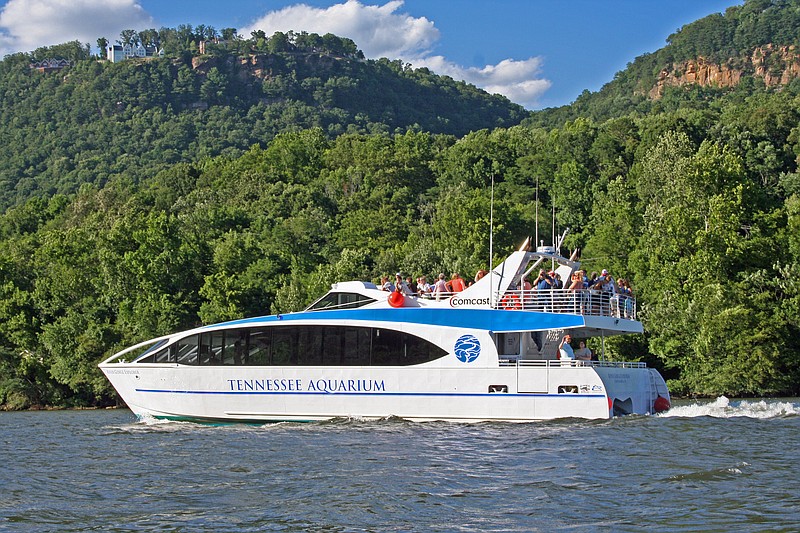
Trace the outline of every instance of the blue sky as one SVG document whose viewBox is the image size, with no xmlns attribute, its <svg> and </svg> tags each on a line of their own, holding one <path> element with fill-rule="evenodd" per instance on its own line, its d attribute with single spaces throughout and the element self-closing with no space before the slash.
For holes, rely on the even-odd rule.
<svg viewBox="0 0 800 533">
<path fill-rule="evenodd" d="M 246 36 L 255 27 L 270 33 L 289 30 L 331 33 L 352 38 L 368 57 L 388 56 L 471 82 L 491 92 L 501 93 L 532 110 L 571 103 L 584 89 L 596 91 L 637 56 L 663 47 L 668 36 L 685 24 L 737 4 L 742 0 L 462 0 L 307 0 L 301 3 L 279 0 L 8 0 L 0 2 L 0 55 L 76 39 L 93 45 L 101 35 L 114 42 L 122 29 L 205 24 L 217 28 L 234 27 Z"/>
</svg>

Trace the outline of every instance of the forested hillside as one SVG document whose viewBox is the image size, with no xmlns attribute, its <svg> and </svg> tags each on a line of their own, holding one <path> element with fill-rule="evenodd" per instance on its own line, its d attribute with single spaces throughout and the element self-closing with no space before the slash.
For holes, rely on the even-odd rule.
<svg viewBox="0 0 800 533">
<path fill-rule="evenodd" d="M 748 0 L 742 5 L 734 5 L 724 12 L 710 15 L 681 28 L 667 39 L 667 45 L 661 49 L 638 57 L 596 93 L 586 91 L 571 105 L 543 110 L 528 120 L 529 125 L 556 127 L 581 117 L 601 121 L 628 114 L 643 115 L 674 111 L 680 108 L 705 108 L 721 100 L 735 103 L 755 91 L 762 91 L 767 85 L 779 90 L 786 85 L 797 85 L 800 72 L 800 2 L 796 0 Z M 706 77 L 690 75 L 692 70 L 705 71 Z"/>
<path fill-rule="evenodd" d="M 646 332 L 641 337 L 606 340 L 606 354 L 613 358 L 645 360 L 663 369 L 675 394 L 796 395 L 800 393 L 800 218 L 800 85 L 772 87 L 745 80 L 721 93 L 688 87 L 645 112 L 608 108 L 604 118 L 578 117 L 553 127 L 529 123 L 454 136 L 414 129 L 397 133 L 391 128 L 333 134 L 327 125 L 271 134 L 267 143 L 197 159 L 180 157 L 132 178 L 104 179 L 90 172 L 77 193 L 37 195 L 7 210 L 0 222 L 0 402 L 13 409 L 39 405 L 105 405 L 114 402 L 113 392 L 95 367 L 101 359 L 134 342 L 201 323 L 299 309 L 340 279 L 369 279 L 400 270 L 416 275 L 456 271 L 470 273 L 488 266 L 490 182 L 495 179 L 494 252 L 498 261 L 534 232 L 537 194 L 541 228 L 550 228 L 551 208 L 555 210 L 558 232 L 571 228 L 564 248 L 582 247 L 584 266 L 631 280 Z M 747 2 L 741 9 L 784 12 L 795 2 Z M 160 136 L 143 122 L 140 132 L 152 142 Z M 190 143 L 205 143 L 191 130 L 185 134 Z M 139 104 L 126 104 L 135 115 Z"/>
<path fill-rule="evenodd" d="M 32 197 L 75 192 L 82 183 L 100 187 L 119 178 L 136 183 L 180 162 L 198 162 L 211 156 L 241 154 L 254 144 L 265 144 L 280 132 L 320 127 L 329 138 L 348 132 L 402 132 L 412 130 L 461 135 L 483 128 L 518 124 L 528 113 L 522 107 L 461 82 L 392 60 L 365 61 L 351 40 L 330 36 L 279 34 L 207 44 L 204 55 L 196 52 L 205 35 L 191 32 L 182 37 L 183 47 L 175 43 L 177 30 L 164 30 L 159 43 L 172 52 L 161 58 L 127 60 L 117 64 L 95 59 L 77 42 L 6 57 L 0 64 L 0 207 L 4 208 Z M 43 73 L 31 68 L 31 62 L 52 57 L 71 58 L 74 64 L 60 71 Z M 155 39 L 152 33 L 141 33 L 149 39 Z"/>
</svg>

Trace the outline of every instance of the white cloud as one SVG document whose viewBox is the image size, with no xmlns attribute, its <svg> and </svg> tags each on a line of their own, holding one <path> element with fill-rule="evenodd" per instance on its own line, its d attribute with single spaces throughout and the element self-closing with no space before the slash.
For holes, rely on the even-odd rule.
<svg viewBox="0 0 800 533">
<path fill-rule="evenodd" d="M 431 56 L 408 61 L 418 67 L 426 67 L 439 74 L 466 81 L 484 89 L 488 92 L 501 94 L 507 97 L 512 101 L 529 108 L 535 107 L 538 103 L 539 98 L 550 88 L 552 82 L 541 77 L 542 60 L 538 57 L 534 57 L 521 61 L 509 59 L 504 60 L 496 65 L 488 65 L 482 68 L 471 67 L 466 68 L 449 61 L 441 56 Z"/>
<path fill-rule="evenodd" d="M 262 29 L 268 36 L 277 31 L 305 31 L 321 34 L 330 33 L 352 39 L 367 56 L 373 58 L 381 57 L 400 58 L 407 55 L 427 53 L 430 48 L 439 38 L 439 32 L 429 20 L 396 13 L 403 4 L 402 0 L 392 0 L 381 6 L 365 5 L 356 0 L 349 0 L 344 3 L 334 5 L 323 9 L 301 4 L 293 5 L 277 11 L 270 12 L 240 31 L 242 35 L 249 36 L 252 30 Z"/>
<path fill-rule="evenodd" d="M 19 51 L 31 51 L 41 46 L 47 46 L 75 40 L 95 46 L 98 37 L 105 37 L 111 42 L 117 40 L 121 31 L 125 29 L 143 29 L 153 27 L 155 21 L 141 6 L 137 0 L 9 0 L 0 13 L 0 56 Z"/>
<path fill-rule="evenodd" d="M 440 33 L 433 22 L 423 17 L 415 18 L 399 11 L 403 4 L 402 0 L 391 0 L 383 5 L 366 5 L 357 0 L 348 1 L 325 8 L 317 8 L 303 4 L 293 5 L 277 11 L 270 12 L 238 32 L 244 36 L 249 36 L 251 31 L 261 29 L 268 35 L 278 31 L 306 31 L 320 34 L 331 33 L 352 39 L 368 58 L 387 57 L 391 59 L 401 59 L 417 67 L 428 67 L 435 73 L 448 76 L 471 83 L 492 93 L 499 93 L 513 101 L 529 108 L 535 107 L 543 93 L 551 86 L 551 82 L 541 76 L 542 59 L 538 57 L 521 60 L 506 59 L 495 65 L 488 65 L 482 68 L 460 66 L 440 56 L 430 55 Z"/>
</svg>

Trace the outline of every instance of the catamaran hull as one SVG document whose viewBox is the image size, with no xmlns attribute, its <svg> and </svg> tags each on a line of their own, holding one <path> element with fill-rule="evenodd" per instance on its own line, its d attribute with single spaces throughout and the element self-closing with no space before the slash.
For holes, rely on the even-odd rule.
<svg viewBox="0 0 800 533">
<path fill-rule="evenodd" d="M 530 366 L 513 363 L 505 367 L 460 369 L 431 367 L 355 369 L 351 367 L 303 368 L 293 367 L 191 367 L 176 365 L 113 364 L 100 366 L 120 395 L 137 416 L 182 420 L 221 422 L 317 421 L 341 417 L 371 419 L 395 417 L 416 421 L 440 420 L 461 422 L 498 421 L 522 422 L 570 417 L 592 419 L 603 419 L 622 414 L 646 414 L 654 412 L 654 403 L 659 396 L 669 398 L 666 386 L 658 373 L 648 368 L 622 368 L 618 366 L 583 366 L 579 363 L 552 361 Z"/>
</svg>

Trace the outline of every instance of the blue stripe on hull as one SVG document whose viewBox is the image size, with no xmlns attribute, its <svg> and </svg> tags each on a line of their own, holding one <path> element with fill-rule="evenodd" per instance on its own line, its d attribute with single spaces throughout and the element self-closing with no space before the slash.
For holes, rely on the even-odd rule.
<svg viewBox="0 0 800 533">
<path fill-rule="evenodd" d="M 605 398 L 605 394 L 575 394 L 569 393 L 561 394 L 539 393 L 448 393 L 426 392 L 328 392 L 272 391 L 203 391 L 148 389 L 135 389 L 136 392 L 145 393 L 195 394 L 204 395 L 302 395 L 355 396 L 421 396 L 454 397 L 542 397 L 583 398 Z"/>
</svg>

